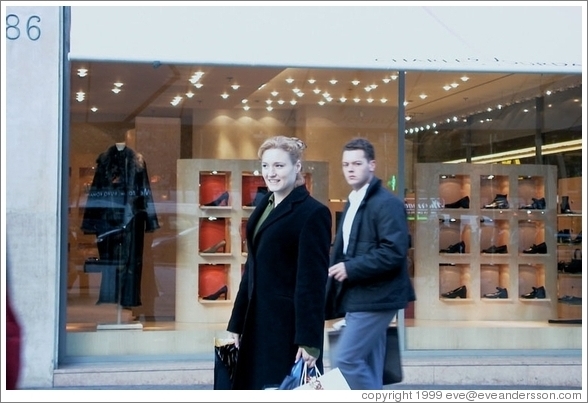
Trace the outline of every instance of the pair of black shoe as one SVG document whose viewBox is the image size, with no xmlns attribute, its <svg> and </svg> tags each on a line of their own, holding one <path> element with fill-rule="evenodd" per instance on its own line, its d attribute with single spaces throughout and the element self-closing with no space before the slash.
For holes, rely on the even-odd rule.
<svg viewBox="0 0 588 403">
<path fill-rule="evenodd" d="M 534 209 L 542 210 L 546 208 L 546 203 L 545 198 L 535 199 L 537 198 L 532 198 L 532 203 L 528 205 L 521 206 L 520 209 L 525 209 L 529 210 Z"/>
<path fill-rule="evenodd" d="M 439 251 L 439 253 L 465 253 L 465 244 L 462 240 L 461 242 L 454 244 L 453 244 L 446 248 Z"/>
<path fill-rule="evenodd" d="M 580 297 L 573 296 L 567 295 L 561 296 L 563 297 L 558 298 L 558 302 L 560 302 L 572 305 L 582 305 L 582 298 Z"/>
<path fill-rule="evenodd" d="M 467 287 L 463 285 L 451 291 L 444 293 L 441 294 L 441 297 L 450 299 L 461 298 L 466 298 L 467 294 Z"/>
<path fill-rule="evenodd" d="M 227 300 L 228 287 L 227 285 L 223 285 L 220 289 L 213 293 L 202 298 L 204 300 L 218 300 L 220 296 L 224 296 L 224 300 Z"/>
<path fill-rule="evenodd" d="M 453 203 L 446 204 L 445 203 L 444 208 L 460 208 L 469 209 L 470 204 L 470 200 L 469 196 L 466 196 Z"/>
<path fill-rule="evenodd" d="M 572 237 L 571 229 L 564 229 L 559 231 L 558 230 L 557 238 L 557 242 L 560 243 L 566 243 L 577 244 L 582 243 L 582 234 L 581 230 L 573 240 Z"/>
<path fill-rule="evenodd" d="M 521 253 L 528 254 L 546 254 L 547 252 L 547 248 L 545 242 L 543 242 L 539 244 L 538 245 L 534 244 L 530 247 L 522 251 L 524 252 Z"/>
<path fill-rule="evenodd" d="M 504 254 L 508 253 L 507 246 L 505 245 L 497 246 L 493 245 L 488 248 L 481 251 L 482 253 L 497 254 Z"/>
<path fill-rule="evenodd" d="M 497 291 L 493 293 L 488 293 L 483 296 L 484 298 L 493 299 L 504 299 L 508 298 L 508 292 L 506 288 L 498 287 L 496 287 Z"/>
<path fill-rule="evenodd" d="M 532 287 L 532 291 L 528 293 L 524 294 L 521 295 L 521 298 L 526 299 L 546 299 L 546 295 L 545 288 L 542 286 L 539 287 Z"/>
<path fill-rule="evenodd" d="M 489 204 L 483 206 L 484 209 L 507 209 L 509 208 L 509 204 L 507 200 L 507 194 L 496 194 L 496 195 L 493 201 Z"/>
</svg>

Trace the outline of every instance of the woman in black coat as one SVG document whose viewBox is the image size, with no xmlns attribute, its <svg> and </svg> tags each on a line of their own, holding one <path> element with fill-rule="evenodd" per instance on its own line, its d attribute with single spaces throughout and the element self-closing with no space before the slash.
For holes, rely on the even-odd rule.
<svg viewBox="0 0 588 403">
<path fill-rule="evenodd" d="M 301 173 L 301 156 L 305 145 L 300 139 L 278 136 L 265 140 L 258 152 L 262 167 L 262 174 L 269 191 L 252 213 L 247 223 L 247 237 L 248 255 L 243 275 L 227 329 L 232 335 L 239 350 L 237 364 L 233 379 L 233 389 L 257 390 L 277 386 L 289 373 L 294 363 L 301 358 L 311 367 L 316 365 L 322 373 L 322 353 L 324 330 L 324 303 L 331 236 L 331 216 L 329 208 L 310 196 Z"/>
</svg>

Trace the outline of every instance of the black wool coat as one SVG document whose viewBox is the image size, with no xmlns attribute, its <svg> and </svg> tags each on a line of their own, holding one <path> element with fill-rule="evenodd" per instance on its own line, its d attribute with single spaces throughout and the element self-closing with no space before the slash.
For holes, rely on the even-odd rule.
<svg viewBox="0 0 588 403">
<path fill-rule="evenodd" d="M 322 351 L 324 334 L 324 303 L 326 282 L 328 274 L 332 219 L 328 207 L 311 197 L 305 186 L 298 186 L 270 213 L 253 239 L 254 229 L 268 203 L 271 192 L 267 194 L 252 213 L 247 223 L 248 257 L 227 329 L 228 331 L 241 334 L 241 338 L 233 389 L 259 390 L 269 386 L 277 386 L 290 372 L 299 346 L 317 347 Z M 322 371 L 322 353 L 317 364 Z"/>
<path fill-rule="evenodd" d="M 159 224 L 150 187 L 146 164 L 141 154 L 136 152 L 129 147 L 120 150 L 114 145 L 99 155 L 96 161 L 96 168 L 84 212 L 81 228 L 85 234 L 96 234 L 100 260 L 113 262 L 112 266 L 103 267 L 98 303 L 117 303 L 125 307 L 141 306 L 141 281 L 145 232 L 152 232 L 159 228 Z"/>
</svg>

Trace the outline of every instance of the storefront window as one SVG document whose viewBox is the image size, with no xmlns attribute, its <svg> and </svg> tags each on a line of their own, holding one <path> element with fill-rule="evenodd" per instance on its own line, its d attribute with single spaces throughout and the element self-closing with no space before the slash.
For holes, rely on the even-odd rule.
<svg viewBox="0 0 588 403">
<path fill-rule="evenodd" d="M 391 191 L 407 200 L 412 230 L 411 269 L 417 290 L 417 301 L 406 310 L 406 350 L 467 348 L 478 349 L 510 348 L 505 341 L 477 337 L 489 323 L 540 323 L 547 328 L 549 318 L 575 318 L 576 305 L 561 302 L 561 281 L 570 281 L 569 296 L 577 296 L 574 276 L 557 274 L 557 261 L 570 258 L 580 238 L 581 173 L 581 76 L 481 73 L 406 72 L 405 116 L 398 116 L 399 75 L 398 71 L 282 68 L 78 61 L 71 62 L 69 214 L 66 359 L 79 357 L 158 356 L 210 357 L 213 337 L 223 337 L 247 253 L 243 240 L 243 226 L 265 186 L 258 172 L 257 148 L 266 137 L 277 134 L 301 137 L 308 145 L 303 166 L 310 192 L 332 209 L 334 228 L 349 192 L 339 167 L 343 143 L 355 136 L 366 137 L 376 145 L 377 172 Z M 518 253 L 484 259 L 471 247 L 491 247 L 482 243 L 480 217 L 488 216 L 509 230 L 502 240 L 509 245 L 531 227 L 516 215 L 528 212 L 543 234 L 528 245 L 517 239 L 519 249 L 546 241 L 549 253 L 519 257 Z M 492 173 L 509 185 L 509 213 L 481 212 L 482 205 L 494 203 L 495 194 L 482 188 Z M 464 252 L 440 258 L 439 250 L 455 240 L 454 226 L 448 220 L 449 238 L 440 238 L 443 217 L 458 219 L 457 234 L 469 233 Z M 509 286 L 510 299 L 489 305 L 483 296 L 495 276 Z M 465 298 L 443 299 L 439 295 L 464 282 L 469 287 Z M 547 298 L 522 301 L 520 295 L 533 287 L 547 288 Z M 479 204 L 462 210 L 442 207 L 466 196 Z M 519 209 L 542 198 L 549 202 L 544 209 Z M 556 242 L 556 234 L 569 229 L 571 242 Z M 132 203 L 143 203 L 148 214 L 135 216 Z M 442 174 L 458 176 L 444 192 Z M 433 326 L 452 337 L 429 337 Z M 399 166 L 398 148 L 404 140 L 404 166 Z M 515 191 L 520 177 L 527 193 Z M 399 135 L 399 118 L 406 132 Z M 568 347 L 578 349 L 579 338 Z M 553 348 L 560 348 L 560 340 L 553 340 Z M 423 178 L 433 181 L 423 188 Z M 121 190 L 122 182 L 133 185 Z"/>
</svg>

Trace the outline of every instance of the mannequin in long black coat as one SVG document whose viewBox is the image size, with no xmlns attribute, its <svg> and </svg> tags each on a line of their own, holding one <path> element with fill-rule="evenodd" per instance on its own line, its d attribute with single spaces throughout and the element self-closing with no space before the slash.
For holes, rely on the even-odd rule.
<svg viewBox="0 0 588 403">
<path fill-rule="evenodd" d="M 142 155 L 125 146 L 113 145 L 98 156 L 96 169 L 84 213 L 81 229 L 87 234 L 96 234 L 100 260 L 113 262 L 113 266 L 105 266 L 102 272 L 100 292 L 98 303 L 118 303 L 124 307 L 141 306 L 141 281 L 143 254 L 144 233 L 153 231 L 159 227 L 152 196 L 146 165 Z"/>
<path fill-rule="evenodd" d="M 253 235 L 255 227 L 267 205 L 271 192 L 265 195 L 250 217 L 247 223 L 247 236 L 248 254 L 246 265 L 227 330 L 242 335 L 234 378 L 233 389 L 262 389 L 269 386 L 278 386 L 291 369 L 299 346 L 319 347 L 322 352 L 324 329 L 324 303 L 331 235 L 331 214 L 327 207 L 311 197 L 306 187 L 302 185 L 297 187 L 272 211 L 261 225 L 254 240 Z M 322 353 L 315 365 L 322 371 Z"/>
</svg>

